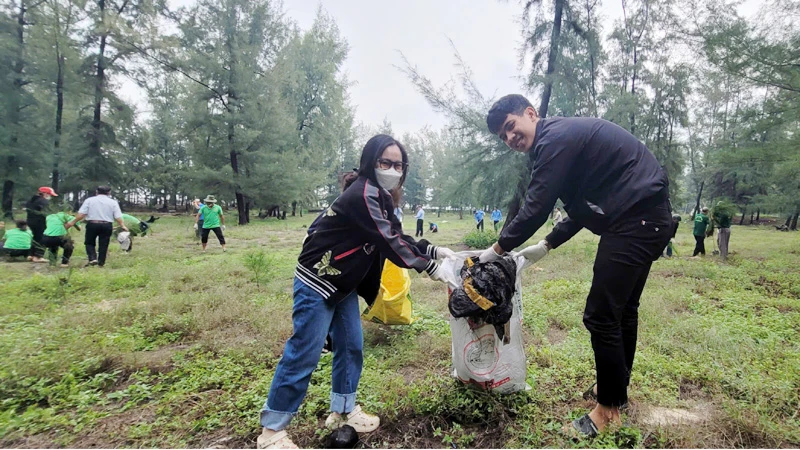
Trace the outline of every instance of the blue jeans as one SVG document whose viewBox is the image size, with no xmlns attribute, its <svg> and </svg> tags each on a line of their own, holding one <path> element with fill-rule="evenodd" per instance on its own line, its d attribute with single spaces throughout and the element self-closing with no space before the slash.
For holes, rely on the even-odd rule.
<svg viewBox="0 0 800 450">
<path fill-rule="evenodd" d="M 333 357 L 332 370 L 331 411 L 343 414 L 351 412 L 355 406 L 356 393 L 363 365 L 363 338 L 357 293 L 353 292 L 334 306 L 327 304 L 321 295 L 295 277 L 294 281 L 293 334 L 286 343 L 283 355 L 276 369 L 268 396 L 261 414 L 261 426 L 278 431 L 287 427 L 304 399 L 312 373 L 317 367 L 327 335 L 331 336 Z"/>
</svg>

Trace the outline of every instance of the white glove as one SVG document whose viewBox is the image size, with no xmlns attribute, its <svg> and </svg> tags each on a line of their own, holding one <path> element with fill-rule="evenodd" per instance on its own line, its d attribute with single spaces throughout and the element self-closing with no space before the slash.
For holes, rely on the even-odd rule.
<svg viewBox="0 0 800 450">
<path fill-rule="evenodd" d="M 436 247 L 436 252 L 438 259 L 447 259 L 456 258 L 456 256 L 455 252 L 448 248 L 444 247 Z"/>
<path fill-rule="evenodd" d="M 195 229 L 193 230 L 198 230 L 198 223 L 194 223 L 193 228 Z"/>
<path fill-rule="evenodd" d="M 440 266 L 436 265 L 432 273 L 428 273 L 429 276 L 431 280 L 447 283 L 447 280 L 442 276 L 443 272 L 444 272 Z"/>
<path fill-rule="evenodd" d="M 494 244 L 481 253 L 479 257 L 479 263 L 485 263 L 495 261 L 501 259 L 502 255 L 497 254 L 494 249 Z"/>
<path fill-rule="evenodd" d="M 226 230 L 226 226 L 225 225 L 221 225 L 221 230 L 224 231 Z"/>
<path fill-rule="evenodd" d="M 534 245 L 527 247 L 519 252 L 517 253 L 523 256 L 532 263 L 534 263 L 540 260 L 548 254 L 548 248 L 546 240 L 541 240 L 540 242 Z"/>
</svg>

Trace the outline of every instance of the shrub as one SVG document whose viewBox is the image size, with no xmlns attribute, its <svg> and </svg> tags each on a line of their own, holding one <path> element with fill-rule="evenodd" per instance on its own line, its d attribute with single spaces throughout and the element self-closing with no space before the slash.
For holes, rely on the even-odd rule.
<svg viewBox="0 0 800 450">
<path fill-rule="evenodd" d="M 244 266 L 251 271 L 253 275 L 253 282 L 254 280 L 259 288 L 261 283 L 261 282 L 270 278 L 274 271 L 274 266 L 275 260 L 262 249 L 254 250 L 244 255 Z"/>
<path fill-rule="evenodd" d="M 484 249 L 489 247 L 489 246 L 497 241 L 498 235 L 493 230 L 483 231 L 473 230 L 464 237 L 463 243 L 472 248 L 479 249 Z"/>
</svg>

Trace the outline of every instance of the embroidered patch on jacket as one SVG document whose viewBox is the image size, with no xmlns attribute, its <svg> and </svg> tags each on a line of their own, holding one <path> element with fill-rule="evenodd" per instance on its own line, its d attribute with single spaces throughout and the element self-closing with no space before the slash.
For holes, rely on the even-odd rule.
<svg viewBox="0 0 800 450">
<path fill-rule="evenodd" d="M 322 257 L 321 261 L 314 265 L 313 268 L 318 270 L 318 276 L 322 276 L 327 275 L 335 276 L 341 274 L 341 271 L 337 269 L 332 267 L 330 264 L 332 253 L 332 251 L 328 251 Z"/>
<path fill-rule="evenodd" d="M 375 250 L 375 246 L 376 245 L 372 244 L 367 243 L 369 244 L 365 244 L 363 248 L 366 254 L 369 255 Z"/>
</svg>

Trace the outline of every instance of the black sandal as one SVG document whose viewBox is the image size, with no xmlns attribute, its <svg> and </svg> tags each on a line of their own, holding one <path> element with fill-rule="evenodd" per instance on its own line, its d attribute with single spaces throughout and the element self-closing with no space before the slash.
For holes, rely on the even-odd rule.
<svg viewBox="0 0 800 450">
<path fill-rule="evenodd" d="M 597 401 L 597 397 L 594 391 L 594 389 L 597 383 L 596 382 L 591 385 L 589 389 L 583 393 L 583 399 L 588 401 L 589 400 Z"/>
<path fill-rule="evenodd" d="M 595 424 L 587 413 L 578 419 L 577 419 L 572 422 L 572 427 L 579 433 L 584 437 L 593 438 L 597 436 L 599 432 Z"/>
<path fill-rule="evenodd" d="M 584 400 L 598 402 L 597 396 L 594 391 L 594 389 L 597 384 L 595 381 L 588 390 L 584 392 L 582 396 Z M 624 404 L 619 407 L 620 412 L 629 408 L 629 402 L 626 401 Z"/>
</svg>

